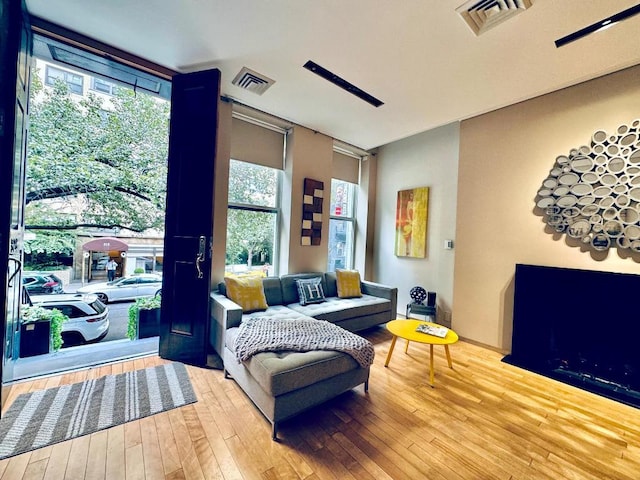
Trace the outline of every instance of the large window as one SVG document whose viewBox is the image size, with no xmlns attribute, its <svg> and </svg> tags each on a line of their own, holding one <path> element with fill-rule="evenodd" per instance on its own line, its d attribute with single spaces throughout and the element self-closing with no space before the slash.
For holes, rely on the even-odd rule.
<svg viewBox="0 0 640 480">
<path fill-rule="evenodd" d="M 265 275 L 276 274 L 272 266 L 276 264 L 279 205 L 280 170 L 250 163 L 234 160 L 230 161 L 227 233 L 226 266 L 227 273 L 237 274 L 253 271 Z"/>
<path fill-rule="evenodd" d="M 67 84 L 70 92 L 81 95 L 83 94 L 83 76 L 80 74 L 57 68 L 47 64 L 46 69 L 46 74 L 45 83 L 50 86 L 54 85 L 56 81 L 61 81 Z"/>
<path fill-rule="evenodd" d="M 64 265 L 73 265 L 75 278 L 84 281 L 88 273 L 93 280 L 105 275 L 104 262 L 100 270 L 97 255 L 85 258 L 79 246 L 90 237 L 111 236 L 135 237 L 126 257 L 121 262 L 122 275 L 131 275 L 139 268 L 154 271 L 160 270 L 157 259 L 162 257 L 162 238 L 164 230 L 171 83 L 154 75 L 63 43 L 46 36 L 35 34 L 33 40 L 34 60 L 31 78 L 30 121 L 26 170 L 25 226 L 30 236 L 25 239 L 25 265 L 34 271 Z M 136 87 L 143 79 L 161 84 L 160 95 Z M 108 97 L 95 92 L 110 93 Z"/>
<path fill-rule="evenodd" d="M 334 271 L 338 268 L 353 268 L 353 257 L 355 242 L 355 219 L 356 185 L 345 181 L 333 179 L 331 186 L 330 221 L 329 225 L 328 258 L 328 271 Z"/>
</svg>

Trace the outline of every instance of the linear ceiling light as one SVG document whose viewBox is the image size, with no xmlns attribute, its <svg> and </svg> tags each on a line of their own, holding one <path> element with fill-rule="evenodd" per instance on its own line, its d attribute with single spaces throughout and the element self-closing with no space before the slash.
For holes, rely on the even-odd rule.
<svg viewBox="0 0 640 480">
<path fill-rule="evenodd" d="M 364 91 L 314 62 L 310 60 L 304 64 L 304 68 L 305 68 L 325 79 L 374 106 L 379 107 L 384 104 L 383 102 Z"/>
<path fill-rule="evenodd" d="M 606 29 L 614 25 L 639 13 L 640 13 L 640 4 L 639 4 L 604 19 L 555 41 L 556 48 L 558 48 L 581 38 L 595 32 Z"/>
</svg>

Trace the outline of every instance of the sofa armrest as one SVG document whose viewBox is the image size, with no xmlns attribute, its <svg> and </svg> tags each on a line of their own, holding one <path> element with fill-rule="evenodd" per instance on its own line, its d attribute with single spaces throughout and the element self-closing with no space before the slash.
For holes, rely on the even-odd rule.
<svg viewBox="0 0 640 480">
<path fill-rule="evenodd" d="M 391 287 L 384 285 L 368 281 L 361 281 L 361 289 L 362 293 L 369 295 L 375 296 L 388 299 L 391 301 L 391 312 L 392 318 L 390 319 L 395 319 L 397 314 L 397 287 Z"/>
<path fill-rule="evenodd" d="M 227 329 L 238 326 L 241 322 L 242 318 L 242 308 L 237 304 L 222 294 L 214 292 L 210 294 L 211 312 L 210 344 L 221 357 L 223 355 L 224 341 L 224 334 Z"/>
</svg>

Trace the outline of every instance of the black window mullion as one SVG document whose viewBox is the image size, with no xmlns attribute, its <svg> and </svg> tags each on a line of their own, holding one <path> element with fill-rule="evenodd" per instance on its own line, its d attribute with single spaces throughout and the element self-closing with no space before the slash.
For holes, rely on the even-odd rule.
<svg viewBox="0 0 640 480">
<path fill-rule="evenodd" d="M 267 207 L 256 205 L 234 204 L 228 204 L 228 208 L 232 209 L 250 211 L 255 211 L 267 213 L 273 213 L 278 214 L 280 209 L 272 207 Z"/>
</svg>

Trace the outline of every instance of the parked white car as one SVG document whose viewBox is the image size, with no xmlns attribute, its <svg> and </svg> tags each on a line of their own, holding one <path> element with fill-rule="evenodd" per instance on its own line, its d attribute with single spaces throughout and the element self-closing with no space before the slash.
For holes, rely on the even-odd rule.
<svg viewBox="0 0 640 480">
<path fill-rule="evenodd" d="M 107 335 L 109 328 L 109 309 L 94 294 L 59 294 L 57 295 L 38 295 L 30 296 L 30 300 L 35 305 L 48 309 L 57 309 L 67 316 L 68 320 L 62 324 L 63 347 L 84 343 L 98 341 Z"/>
<path fill-rule="evenodd" d="M 77 293 L 94 293 L 104 303 L 123 300 L 133 300 L 143 297 L 153 296 L 159 293 L 162 287 L 162 276 L 155 274 L 139 274 L 120 278 L 110 282 L 93 283 L 77 289 Z"/>
</svg>

